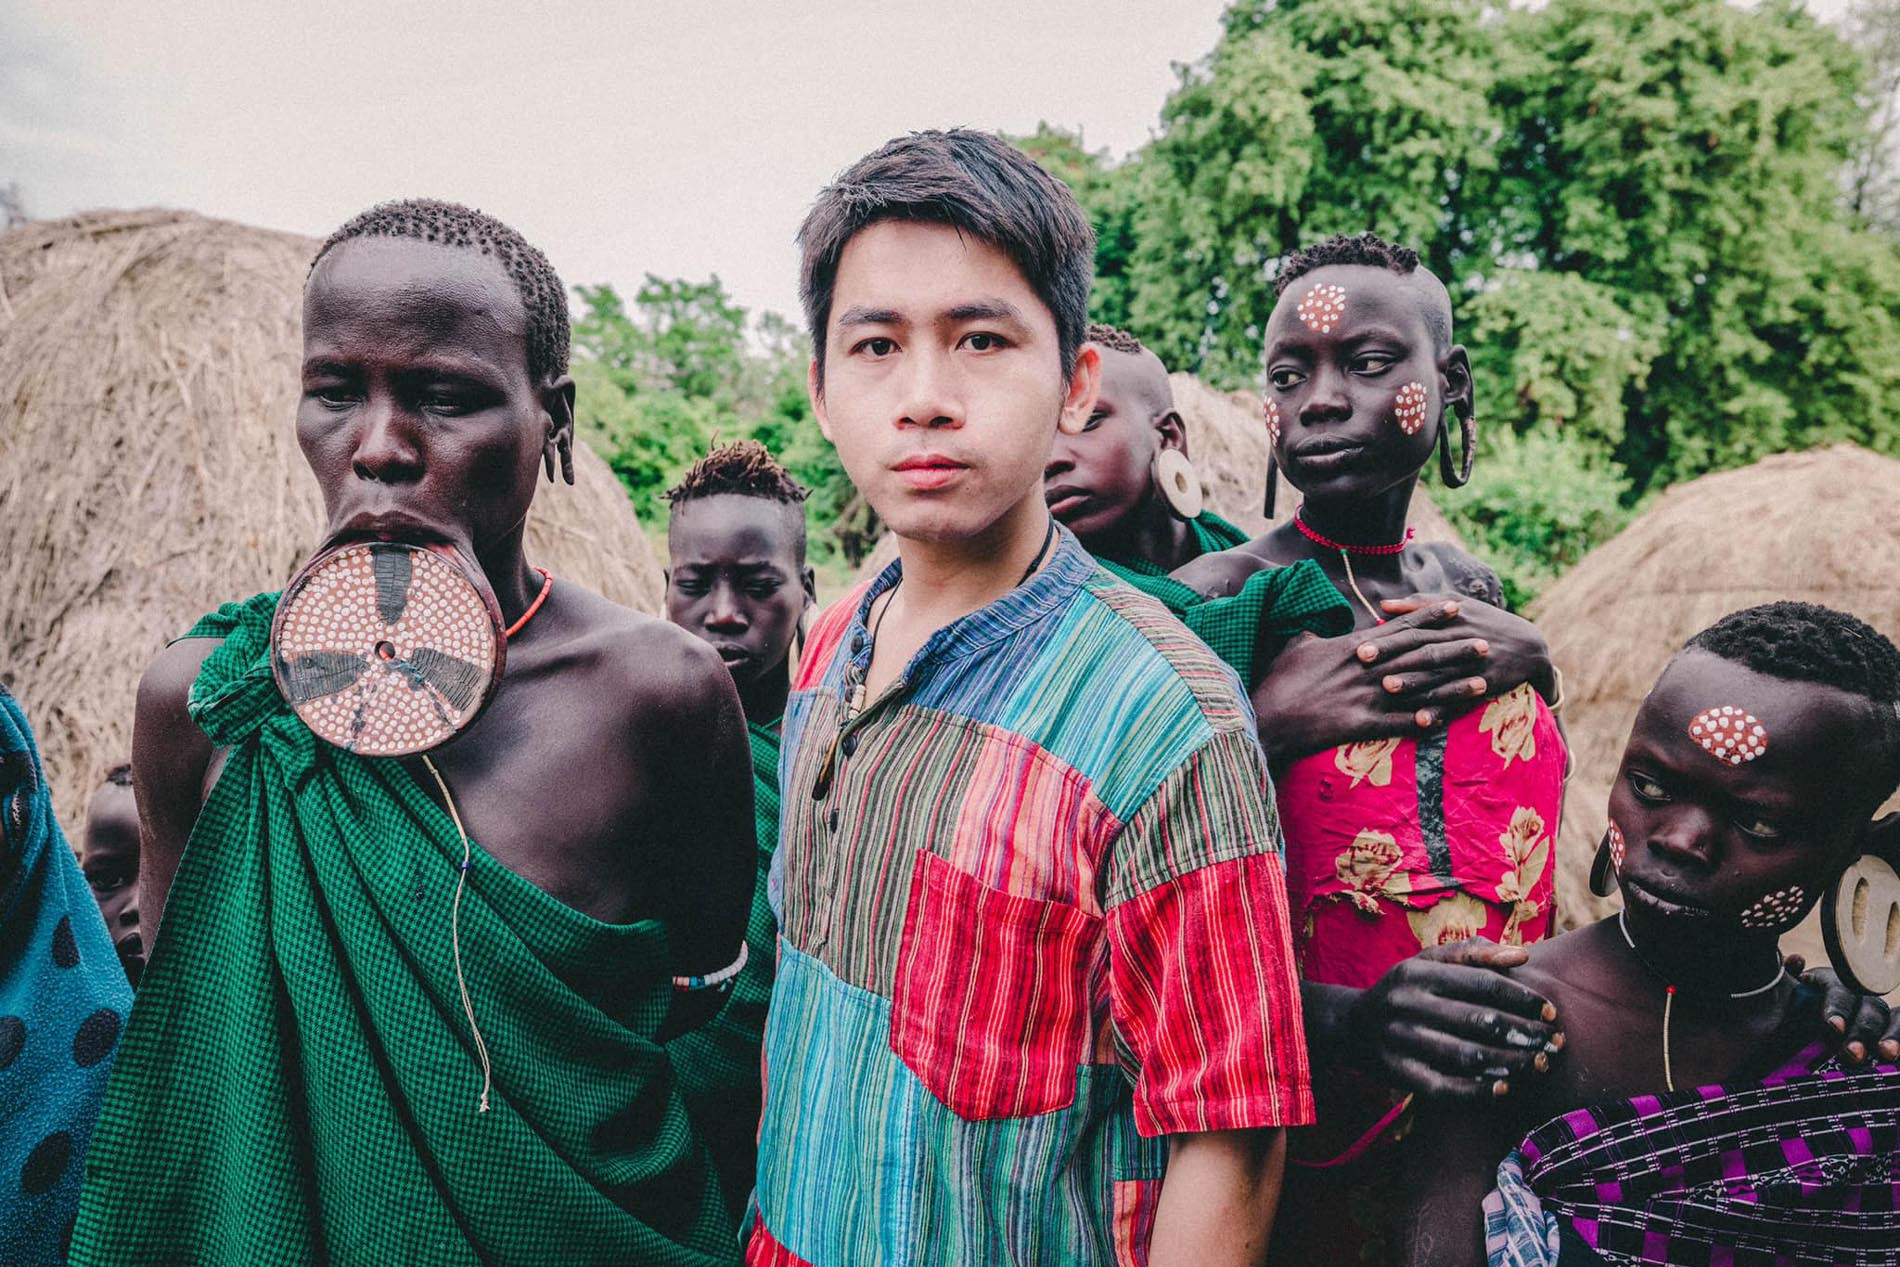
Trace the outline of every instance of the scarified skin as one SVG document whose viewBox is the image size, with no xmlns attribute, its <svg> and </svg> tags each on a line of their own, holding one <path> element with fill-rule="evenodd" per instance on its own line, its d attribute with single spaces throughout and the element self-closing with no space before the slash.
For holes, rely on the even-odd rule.
<svg viewBox="0 0 1900 1267">
<path fill-rule="evenodd" d="M 1405 435 L 1416 435 L 1426 422 L 1428 391 L 1423 383 L 1415 381 L 1404 385 L 1397 394 L 1394 404 L 1394 421 Z"/>
<path fill-rule="evenodd" d="M 1268 399 L 1264 404 L 1264 417 L 1269 439 L 1271 444 L 1277 445 L 1281 435 L 1281 423 L 1280 412 L 1276 402 Z"/>
<path fill-rule="evenodd" d="M 1782 889 L 1766 894 L 1741 912 L 1737 918 L 1742 927 L 1753 929 L 1780 928 L 1793 923 L 1800 912 L 1806 895 L 1803 886 L 1791 885 Z"/>
<path fill-rule="evenodd" d="M 1698 745 L 1718 760 L 1733 767 L 1764 756 L 1769 738 L 1765 727 L 1755 716 L 1736 706 L 1720 706 L 1703 711 L 1690 724 L 1689 733 Z"/>
<path fill-rule="evenodd" d="M 1296 315 L 1310 330 L 1329 334 L 1343 316 L 1346 293 L 1344 288 L 1336 284 L 1320 283 L 1309 289 L 1296 308 Z"/>
<path fill-rule="evenodd" d="M 1606 834 L 1612 867 L 1618 874 L 1622 871 L 1626 855 L 1626 841 L 1623 833 L 1615 821 L 1610 820 Z"/>
</svg>

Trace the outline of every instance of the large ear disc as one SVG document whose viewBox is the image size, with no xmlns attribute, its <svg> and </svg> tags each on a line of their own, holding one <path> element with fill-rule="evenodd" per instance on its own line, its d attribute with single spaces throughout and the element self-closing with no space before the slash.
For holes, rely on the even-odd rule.
<svg viewBox="0 0 1900 1267">
<path fill-rule="evenodd" d="M 1848 985 L 1866 994 L 1886 995 L 1900 988 L 1900 870 L 1896 869 L 1893 849 L 1875 849 L 1863 854 L 1846 870 L 1838 885 L 1824 894 L 1821 906 L 1824 943 L 1834 968 Z"/>
</svg>

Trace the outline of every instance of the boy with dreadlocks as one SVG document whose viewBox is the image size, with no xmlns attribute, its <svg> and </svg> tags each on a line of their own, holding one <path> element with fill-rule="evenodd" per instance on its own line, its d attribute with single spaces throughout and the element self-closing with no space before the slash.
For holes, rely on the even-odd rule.
<svg viewBox="0 0 1900 1267">
<path fill-rule="evenodd" d="M 1737 611 L 1695 636 L 1667 666 L 1637 712 L 1612 792 L 1591 888 L 1623 897 L 1620 914 L 1533 947 L 1512 977 L 1552 1001 L 1568 1022 L 1569 1045 L 1549 1073 L 1504 1100 L 1424 1111 L 1412 1160 L 1406 1261 L 1419 1267 L 1497 1267 L 1640 1263 L 1679 1265 L 1881 1267 L 1900 1261 L 1900 1072 L 1892 1029 L 1876 1044 L 1842 1040 L 1819 1025 L 1819 993 L 1789 977 L 1777 944 L 1864 853 L 1900 857 L 1900 816 L 1871 818 L 1900 783 L 1900 650 L 1855 617 L 1812 604 L 1783 602 Z M 1887 926 L 1890 909 L 1872 908 L 1865 922 Z"/>
<path fill-rule="evenodd" d="M 760 1052 L 775 966 L 777 929 L 765 885 L 779 833 L 779 753 L 794 647 L 801 637 L 803 617 L 815 600 L 814 575 L 806 560 L 807 532 L 802 503 L 808 494 L 758 441 L 748 440 L 714 449 L 666 493 L 670 506 L 665 602 L 667 618 L 715 648 L 732 676 L 746 714 L 754 774 L 754 815 L 758 849 L 758 879 L 747 929 L 748 957 L 719 1016 L 668 1045 L 697 1128 L 711 1150 L 735 1212 L 742 1209 L 753 1184 L 760 1103 Z"/>
</svg>

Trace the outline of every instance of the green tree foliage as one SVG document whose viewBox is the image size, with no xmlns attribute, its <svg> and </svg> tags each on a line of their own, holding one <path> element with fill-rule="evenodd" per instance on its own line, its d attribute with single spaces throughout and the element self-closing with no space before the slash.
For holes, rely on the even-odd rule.
<svg viewBox="0 0 1900 1267">
<path fill-rule="evenodd" d="M 664 491 L 715 444 L 745 438 L 761 439 L 812 493 L 813 550 L 822 559 L 839 552 L 852 562 L 870 547 L 876 529 L 812 416 L 806 389 L 809 343 L 792 323 L 771 312 L 752 324 L 716 276 L 702 283 L 648 276 L 629 306 L 611 285 L 581 286 L 573 327 L 573 371 L 577 384 L 577 428 L 584 439 L 607 461 L 628 491 L 638 517 L 651 525 L 665 522 Z"/>
<path fill-rule="evenodd" d="M 1238 0 L 1211 55 L 1182 71 L 1153 142 L 1118 164 L 1045 127 L 1027 148 L 1063 158 L 1096 222 L 1125 226 L 1101 262 L 1116 313 L 1169 363 L 1225 387 L 1254 387 L 1276 258 L 1330 233 L 1369 229 L 1416 248 L 1452 288 L 1460 338 L 1471 348 L 1485 437 L 1474 485 L 1442 499 L 1448 516 L 1499 561 L 1521 598 L 1614 528 L 1649 490 L 1777 451 L 1840 439 L 1900 452 L 1900 246 L 1890 217 L 1899 0 L 1864 0 L 1854 19 L 1856 47 L 1785 0 L 1744 7 L 1719 0 L 1556 0 L 1541 6 L 1495 7 L 1476 0 Z"/>
</svg>

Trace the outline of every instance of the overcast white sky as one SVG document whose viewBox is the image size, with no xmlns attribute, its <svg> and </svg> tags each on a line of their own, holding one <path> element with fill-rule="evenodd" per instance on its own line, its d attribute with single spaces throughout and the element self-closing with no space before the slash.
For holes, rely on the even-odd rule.
<svg viewBox="0 0 1900 1267">
<path fill-rule="evenodd" d="M 631 290 L 645 272 L 699 279 L 717 272 L 745 306 L 796 313 L 794 231 L 811 197 L 836 171 L 892 135 L 912 128 L 961 124 L 1028 132 L 1040 119 L 1084 129 L 1087 143 L 1123 154 L 1146 141 L 1174 79 L 1173 63 L 1198 59 L 1216 43 L 1221 0 L 1096 0 L 1092 3 L 945 4 L 943 0 L 823 3 L 538 0 L 531 3 L 347 0 L 287 4 L 257 0 L 0 0 L 0 186 L 17 180 L 32 214 L 49 217 L 91 207 L 173 206 L 320 236 L 361 208 L 390 197 L 430 194 L 476 205 L 511 223 L 546 251 L 568 283 L 611 281 Z"/>
</svg>

